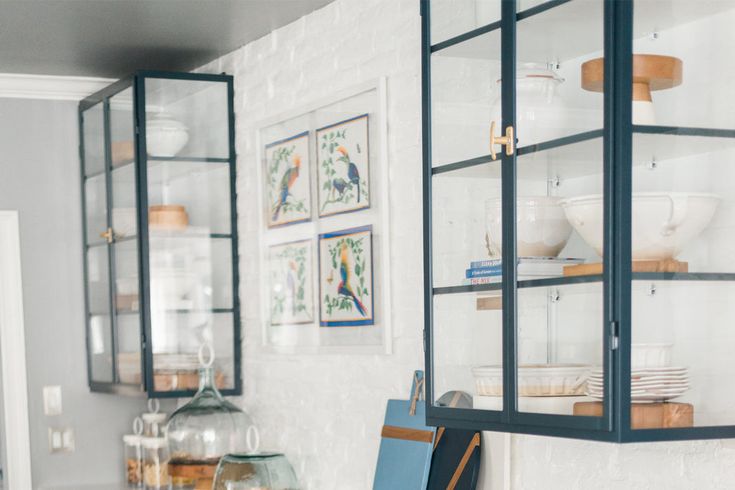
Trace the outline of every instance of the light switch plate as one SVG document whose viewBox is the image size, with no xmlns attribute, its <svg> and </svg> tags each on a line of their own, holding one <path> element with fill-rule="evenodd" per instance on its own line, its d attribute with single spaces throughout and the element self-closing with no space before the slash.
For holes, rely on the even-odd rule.
<svg viewBox="0 0 735 490">
<path fill-rule="evenodd" d="M 49 446 L 50 453 L 73 452 L 75 449 L 74 432 L 72 428 L 68 427 L 65 428 L 53 427 L 48 428 Z"/>
<path fill-rule="evenodd" d="M 56 416 L 62 414 L 62 396 L 61 387 L 57 385 L 52 386 L 47 386 L 43 387 L 43 394 L 44 414 L 47 416 Z"/>
</svg>

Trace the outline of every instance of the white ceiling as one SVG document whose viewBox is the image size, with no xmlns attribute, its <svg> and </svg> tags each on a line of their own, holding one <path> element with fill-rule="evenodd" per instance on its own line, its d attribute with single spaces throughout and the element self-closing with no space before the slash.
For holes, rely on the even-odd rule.
<svg viewBox="0 0 735 490">
<path fill-rule="evenodd" d="M 331 2 L 333 0 L 17 0 L 0 0 L 0 73 L 17 73 L 118 78 L 140 69 L 191 70 L 293 21 L 306 14 Z"/>
</svg>

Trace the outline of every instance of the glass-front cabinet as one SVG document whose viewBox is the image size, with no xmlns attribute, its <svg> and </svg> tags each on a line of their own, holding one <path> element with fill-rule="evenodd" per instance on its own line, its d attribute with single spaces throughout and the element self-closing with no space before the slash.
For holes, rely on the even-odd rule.
<svg viewBox="0 0 735 490">
<path fill-rule="evenodd" d="M 735 349 L 735 141 L 735 33 L 735 3 L 711 0 L 422 0 L 425 321 L 428 423 L 436 425 L 626 442 L 633 441 L 735 437 L 735 367 L 731 354 Z M 451 391 L 465 391 L 473 396 L 472 408 L 457 408 L 441 403 Z"/>
<path fill-rule="evenodd" d="M 215 355 L 215 381 L 223 394 L 241 394 L 236 208 L 233 97 L 232 76 L 157 72 L 139 72 L 83 100 L 80 104 L 81 145 L 87 334 L 89 384 L 92 390 L 120 393 L 143 393 L 159 397 L 175 397 L 193 394 L 198 386 L 198 353 L 202 344 L 212 345 Z"/>
</svg>

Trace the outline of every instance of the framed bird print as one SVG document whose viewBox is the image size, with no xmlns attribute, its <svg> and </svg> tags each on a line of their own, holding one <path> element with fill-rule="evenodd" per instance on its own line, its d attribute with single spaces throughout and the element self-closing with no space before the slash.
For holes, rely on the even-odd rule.
<svg viewBox="0 0 735 490">
<path fill-rule="evenodd" d="M 372 225 L 319 235 L 319 272 L 320 294 L 320 326 L 327 327 L 373 325 L 375 321 L 374 314 L 374 305 L 372 249 Z"/>
<path fill-rule="evenodd" d="M 368 208 L 370 204 L 370 175 L 369 140 L 369 118 L 368 113 L 321 128 L 316 131 L 318 174 L 319 216 L 321 217 Z"/>
<path fill-rule="evenodd" d="M 265 197 L 266 201 L 265 211 L 268 228 L 310 220 L 311 216 L 310 162 L 309 143 L 309 131 L 265 145 L 265 179 L 266 188 Z"/>
<path fill-rule="evenodd" d="M 269 267 L 270 325 L 288 325 L 314 322 L 312 251 L 312 240 L 305 240 L 270 246 L 268 259 Z"/>
</svg>

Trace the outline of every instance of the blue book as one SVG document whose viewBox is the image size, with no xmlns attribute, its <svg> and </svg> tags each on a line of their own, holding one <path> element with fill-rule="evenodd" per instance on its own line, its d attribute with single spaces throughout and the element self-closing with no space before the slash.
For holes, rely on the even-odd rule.
<svg viewBox="0 0 735 490">
<path fill-rule="evenodd" d="M 470 268 L 472 269 L 490 267 L 496 266 L 502 263 L 502 259 L 488 259 L 486 260 L 472 261 L 470 264 Z"/>
<path fill-rule="evenodd" d="M 499 275 L 502 274 L 502 265 L 497 265 L 497 266 L 477 268 L 471 268 L 466 270 L 466 278 L 486 277 Z"/>
</svg>

